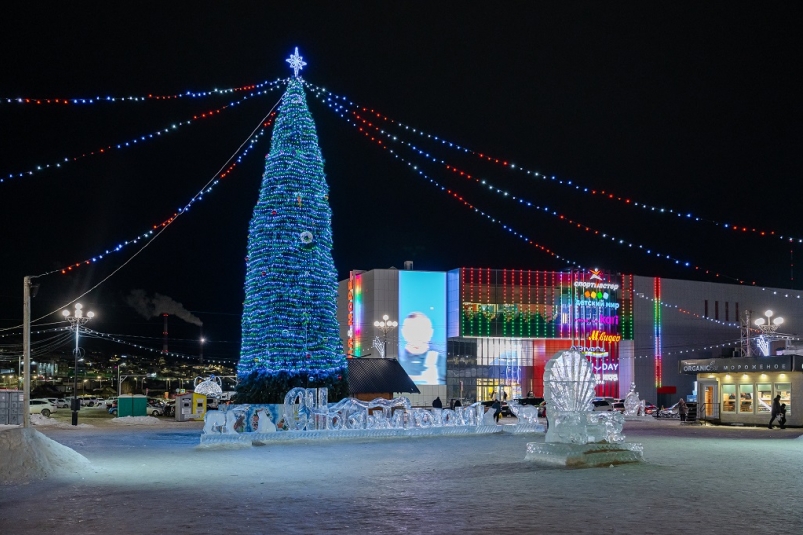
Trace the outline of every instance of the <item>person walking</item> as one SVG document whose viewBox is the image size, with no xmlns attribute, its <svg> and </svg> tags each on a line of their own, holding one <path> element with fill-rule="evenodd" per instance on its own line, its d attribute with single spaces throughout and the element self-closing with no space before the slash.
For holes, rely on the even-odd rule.
<svg viewBox="0 0 803 535">
<path fill-rule="evenodd" d="M 773 400 L 771 408 L 771 418 L 768 425 L 768 428 L 771 429 L 773 428 L 773 421 L 780 415 L 781 409 L 781 405 L 780 401 L 781 397 L 779 393 Z"/>
<path fill-rule="evenodd" d="M 786 404 L 782 404 L 780 405 L 779 414 L 779 420 L 780 427 L 781 429 L 785 429 L 786 419 Z"/>
<path fill-rule="evenodd" d="M 492 405 L 491 404 L 491 409 L 495 411 L 494 416 L 496 422 L 498 424 L 501 413 L 501 404 L 498 399 L 494 399 L 494 401 Z"/>
<path fill-rule="evenodd" d="M 678 403 L 678 411 L 680 418 L 681 423 L 686 422 L 688 411 L 688 407 L 685 401 L 681 398 Z"/>
</svg>

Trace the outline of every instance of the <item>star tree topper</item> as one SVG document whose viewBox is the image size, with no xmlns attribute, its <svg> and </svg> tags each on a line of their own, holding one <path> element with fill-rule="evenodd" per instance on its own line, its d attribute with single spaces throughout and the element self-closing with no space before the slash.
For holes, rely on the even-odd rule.
<svg viewBox="0 0 803 535">
<path fill-rule="evenodd" d="M 298 47 L 295 47 L 295 52 L 290 58 L 286 60 L 294 71 L 294 76 L 298 79 L 298 73 L 307 63 L 303 61 L 301 57 L 298 52 Z"/>
</svg>

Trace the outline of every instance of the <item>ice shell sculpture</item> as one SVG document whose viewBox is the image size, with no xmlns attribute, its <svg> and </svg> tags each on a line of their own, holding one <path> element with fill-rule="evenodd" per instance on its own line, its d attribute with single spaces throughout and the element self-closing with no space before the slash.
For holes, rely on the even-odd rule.
<svg viewBox="0 0 803 535">
<path fill-rule="evenodd" d="M 604 466 L 614 464 L 643 461 L 643 451 L 641 445 L 624 443 L 623 429 L 624 417 L 619 411 L 605 412 L 594 412 L 590 403 L 593 398 L 596 381 L 590 365 L 583 354 L 571 348 L 556 354 L 545 366 L 544 379 L 544 395 L 547 405 L 548 429 L 544 443 L 528 443 L 525 460 L 546 464 L 576 467 Z"/>
<path fill-rule="evenodd" d="M 580 412 L 591 410 L 591 402 L 595 395 L 596 379 L 591 366 L 586 357 L 578 351 L 568 350 L 559 353 L 546 363 L 544 375 L 544 397 L 551 411 Z"/>
<path fill-rule="evenodd" d="M 546 401 L 549 424 L 546 436 L 546 442 L 581 444 L 604 442 L 609 443 L 623 442 L 624 438 L 621 432 L 624 420 L 620 413 L 593 413 L 591 402 L 595 395 L 596 379 L 591 366 L 586 357 L 578 351 L 570 349 L 556 354 L 545 366 L 544 379 L 544 397 Z"/>
</svg>

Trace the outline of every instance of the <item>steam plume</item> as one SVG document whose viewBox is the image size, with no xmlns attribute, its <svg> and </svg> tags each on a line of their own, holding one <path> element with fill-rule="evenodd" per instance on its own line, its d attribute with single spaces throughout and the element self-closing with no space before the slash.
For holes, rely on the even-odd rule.
<svg viewBox="0 0 803 535">
<path fill-rule="evenodd" d="M 165 313 L 171 315 L 175 316 L 189 323 L 199 326 L 203 325 L 202 320 L 184 308 L 182 304 L 175 301 L 169 297 L 156 293 L 150 298 L 145 291 L 141 289 L 136 289 L 131 291 L 130 295 L 126 297 L 126 303 L 132 307 L 141 315 L 147 319 L 153 318 Z"/>
</svg>

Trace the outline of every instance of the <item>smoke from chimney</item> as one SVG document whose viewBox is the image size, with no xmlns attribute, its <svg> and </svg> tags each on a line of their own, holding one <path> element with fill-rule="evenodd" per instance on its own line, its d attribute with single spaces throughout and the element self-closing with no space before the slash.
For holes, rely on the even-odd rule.
<svg viewBox="0 0 803 535">
<path fill-rule="evenodd" d="M 167 314 L 175 316 L 189 323 L 199 326 L 203 325 L 202 320 L 185 309 L 183 305 L 166 296 L 156 293 L 150 298 L 145 291 L 140 289 L 136 289 L 131 291 L 130 295 L 126 297 L 126 303 L 135 309 L 139 314 L 148 319 Z"/>
</svg>

